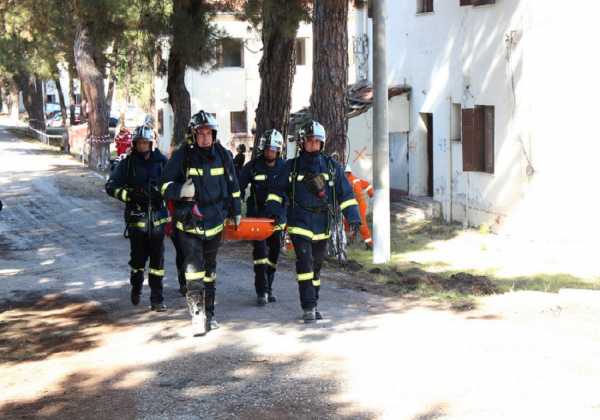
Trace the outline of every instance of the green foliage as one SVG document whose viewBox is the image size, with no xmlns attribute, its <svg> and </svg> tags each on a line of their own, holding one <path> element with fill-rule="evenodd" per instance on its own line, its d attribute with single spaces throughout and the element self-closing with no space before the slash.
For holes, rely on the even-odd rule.
<svg viewBox="0 0 600 420">
<path fill-rule="evenodd" d="M 245 18 L 257 29 L 262 31 L 263 39 L 269 38 L 269 33 L 274 30 L 280 32 L 286 37 L 295 37 L 299 21 L 311 22 L 311 9 L 312 1 L 304 0 L 248 0 L 245 4 Z"/>
<path fill-rule="evenodd" d="M 180 0 L 149 0 L 140 2 L 140 13 L 139 26 L 143 39 L 144 50 L 152 57 L 160 53 L 163 48 L 169 49 L 174 54 L 188 67 L 199 68 L 214 60 L 217 40 L 224 35 L 211 21 L 215 15 L 216 9 L 215 5 L 206 1 Z M 157 70 L 161 73 L 166 72 L 166 66 L 160 66 Z"/>
</svg>

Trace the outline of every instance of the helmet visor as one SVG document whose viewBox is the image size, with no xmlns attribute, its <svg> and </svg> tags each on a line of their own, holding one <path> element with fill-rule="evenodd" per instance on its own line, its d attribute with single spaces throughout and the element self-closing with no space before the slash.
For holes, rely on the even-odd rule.
<svg viewBox="0 0 600 420">
<path fill-rule="evenodd" d="M 136 130 L 134 139 L 132 140 L 140 140 L 153 141 L 154 135 L 153 130 L 149 127 L 141 127 Z"/>
</svg>

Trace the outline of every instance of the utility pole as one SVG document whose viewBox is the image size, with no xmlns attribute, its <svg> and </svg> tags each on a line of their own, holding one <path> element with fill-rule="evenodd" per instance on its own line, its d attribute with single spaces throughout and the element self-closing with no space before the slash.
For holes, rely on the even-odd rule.
<svg viewBox="0 0 600 420">
<path fill-rule="evenodd" d="M 373 126 L 373 165 L 375 194 L 374 199 L 373 219 L 378 222 L 373 224 L 374 236 L 374 242 L 373 263 L 378 264 L 389 262 L 391 258 L 390 199 L 389 143 L 388 110 L 388 94 L 386 52 L 386 34 L 387 0 L 374 0 L 373 5 L 373 81 L 374 89 Z"/>
</svg>

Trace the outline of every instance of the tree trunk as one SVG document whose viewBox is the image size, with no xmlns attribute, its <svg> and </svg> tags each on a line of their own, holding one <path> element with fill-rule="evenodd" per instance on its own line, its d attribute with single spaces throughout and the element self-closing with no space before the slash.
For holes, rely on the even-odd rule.
<svg viewBox="0 0 600 420">
<path fill-rule="evenodd" d="M 180 144 L 185 141 L 185 135 L 187 126 L 191 116 L 191 109 L 190 96 L 185 84 L 185 75 L 186 65 L 177 55 L 172 47 L 169 55 L 168 64 L 168 79 L 167 90 L 171 107 L 174 114 L 174 125 L 173 136 L 171 140 L 171 145 L 174 146 Z"/>
<path fill-rule="evenodd" d="M 63 93 L 61 83 L 59 77 L 55 77 L 54 82 L 58 91 L 61 111 L 62 121 L 62 127 L 65 128 L 63 135 L 63 139 L 62 150 L 67 153 L 71 152 L 70 151 L 68 130 L 66 129 L 67 125 L 67 111 L 64 94 Z"/>
<path fill-rule="evenodd" d="M 108 169 L 109 159 L 109 144 L 111 140 L 109 136 L 107 106 L 104 91 L 104 67 L 100 65 L 98 57 L 86 26 L 79 24 L 74 45 L 75 61 L 82 89 L 89 104 L 90 112 L 88 116 L 89 120 L 90 143 L 88 159 L 88 165 L 92 168 L 103 170 Z"/>
<path fill-rule="evenodd" d="M 15 82 L 19 88 L 23 93 L 23 97 L 25 108 L 28 114 L 29 119 L 29 123 L 31 127 L 41 131 L 45 131 L 45 121 L 42 80 L 38 77 L 24 72 L 20 72 L 15 75 Z"/>
<path fill-rule="evenodd" d="M 62 119 L 62 127 L 66 127 L 67 116 L 67 112 L 64 94 L 63 93 L 61 83 L 59 77 L 55 77 L 54 82 L 58 92 L 61 111 Z"/>
<path fill-rule="evenodd" d="M 86 94 L 82 80 L 80 80 L 80 99 L 81 97 L 80 104 L 80 120 L 81 124 L 83 124 L 87 123 L 88 117 L 88 111 L 87 113 L 88 108 Z"/>
<path fill-rule="evenodd" d="M 115 85 L 115 78 L 113 69 L 112 65 L 111 68 L 109 72 L 109 81 L 107 93 L 106 97 L 107 111 L 108 114 L 110 118 L 110 115 L 111 111 Z"/>
<path fill-rule="evenodd" d="M 275 0 L 263 3 L 262 39 L 263 45 L 263 55 L 259 64 L 259 71 L 261 79 L 260 97 L 256 113 L 256 128 L 253 152 L 254 157 L 258 151 L 258 142 L 263 132 L 269 129 L 278 129 L 283 135 L 286 140 L 291 101 L 291 96 L 296 68 L 296 36 L 301 16 L 299 13 L 293 14 L 298 17 L 290 22 L 289 7 L 299 7 L 286 0 Z M 287 19 L 287 25 L 280 24 Z M 294 3 L 300 3 L 295 0 Z"/>
<path fill-rule="evenodd" d="M 119 39 L 116 39 L 114 44 L 112 53 L 113 57 L 113 61 L 110 65 L 108 77 L 108 81 L 109 81 L 106 99 L 108 117 L 110 118 L 111 111 L 116 79 L 115 72 L 116 64 L 118 57 L 119 46 L 120 44 Z"/>
<path fill-rule="evenodd" d="M 311 101 L 311 106 L 314 119 L 320 122 L 325 128 L 327 132 L 325 151 L 342 163 L 345 163 L 346 157 L 347 122 L 346 115 L 348 72 L 348 32 L 347 28 L 348 12 L 348 0 L 315 0 L 313 11 L 313 49 L 314 53 L 313 66 L 313 79 Z"/>
<path fill-rule="evenodd" d="M 70 113 L 69 117 L 70 119 L 70 125 L 75 125 L 75 116 L 76 98 L 74 88 L 74 83 L 75 73 L 72 64 L 69 63 L 68 67 L 69 81 L 69 93 L 70 103 L 69 107 Z"/>
</svg>

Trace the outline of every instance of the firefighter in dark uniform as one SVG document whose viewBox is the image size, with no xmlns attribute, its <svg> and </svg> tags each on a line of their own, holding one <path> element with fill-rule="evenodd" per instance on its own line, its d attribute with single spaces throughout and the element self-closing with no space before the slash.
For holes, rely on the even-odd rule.
<svg viewBox="0 0 600 420">
<path fill-rule="evenodd" d="M 321 281 L 320 272 L 327 248 L 327 241 L 331 234 L 332 220 L 334 212 L 341 211 L 347 219 L 353 231 L 357 232 L 360 226 L 360 221 L 357 202 L 354 197 L 352 188 L 348 182 L 339 163 L 322 153 L 326 138 L 325 130 L 321 124 L 315 121 L 311 121 L 299 130 L 298 146 L 301 152 L 298 157 L 288 160 L 276 186 L 267 198 L 267 213 L 275 215 L 287 201 L 287 215 L 288 231 L 295 249 L 297 278 L 304 323 L 310 323 L 323 317 L 317 309 Z"/>
<path fill-rule="evenodd" d="M 168 220 L 166 208 L 158 187 L 167 160 L 158 149 L 153 149 L 154 133 L 150 126 L 143 125 L 136 128 L 132 139 L 133 145 L 131 154 L 119 163 L 111 175 L 105 187 L 108 194 L 126 203 L 125 213 L 126 233 L 130 240 L 131 248 L 129 264 L 131 268 L 130 280 L 131 286 L 131 301 L 133 305 L 139 305 L 144 279 L 144 274 L 147 260 L 149 259 L 149 270 L 148 281 L 151 291 L 150 297 L 151 309 L 157 311 L 166 311 L 166 306 L 163 301 L 164 253 L 164 227 Z"/>
<path fill-rule="evenodd" d="M 208 113 L 201 111 L 192 116 L 188 129 L 188 133 L 194 141 L 177 149 L 167 163 L 161 183 L 161 192 L 166 200 L 175 200 L 174 226 L 183 256 L 183 264 L 188 294 L 201 295 L 204 290 L 204 302 L 206 313 L 206 330 L 217 329 L 218 325 L 214 316 L 217 255 L 226 218 L 230 219 L 238 226 L 241 218 L 240 192 L 232 159 L 230 155 L 217 140 L 218 125 L 214 117 Z"/>
<path fill-rule="evenodd" d="M 246 202 L 247 206 L 247 217 L 263 217 L 272 216 L 273 214 L 267 215 L 265 205 L 271 186 L 277 184 L 277 178 L 286 166 L 284 160 L 280 158 L 283 146 L 283 135 L 278 131 L 274 129 L 267 131 L 261 136 L 259 146 L 259 156 L 244 166 L 241 172 L 239 181 L 242 194 L 242 198 L 244 198 L 246 187 L 250 184 L 250 194 Z M 263 306 L 270 302 L 275 302 L 276 298 L 272 291 L 272 287 L 275 275 L 277 263 L 281 247 L 282 233 L 285 228 L 285 207 L 279 206 L 275 219 L 275 231 L 268 239 L 260 241 L 253 241 L 253 254 L 255 278 L 255 288 L 257 295 L 257 305 Z"/>
</svg>

